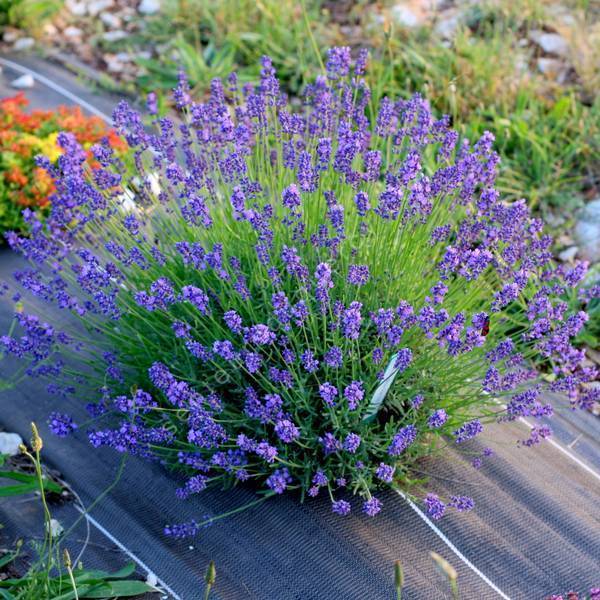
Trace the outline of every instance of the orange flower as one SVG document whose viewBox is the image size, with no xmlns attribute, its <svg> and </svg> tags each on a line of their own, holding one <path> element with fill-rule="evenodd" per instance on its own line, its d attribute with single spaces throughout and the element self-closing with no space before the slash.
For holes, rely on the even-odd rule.
<svg viewBox="0 0 600 600">
<path fill-rule="evenodd" d="M 6 172 L 5 179 L 10 183 L 23 187 L 28 184 L 28 179 L 21 170 L 18 166 L 14 166 Z"/>
</svg>

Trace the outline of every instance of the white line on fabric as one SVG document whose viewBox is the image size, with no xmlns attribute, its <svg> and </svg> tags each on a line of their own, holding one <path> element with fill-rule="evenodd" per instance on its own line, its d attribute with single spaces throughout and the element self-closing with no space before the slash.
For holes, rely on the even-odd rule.
<svg viewBox="0 0 600 600">
<path fill-rule="evenodd" d="M 557 442 L 551 438 L 547 438 L 545 441 L 549 443 L 572 460 L 597 479 L 600 480 L 600 473 L 592 467 L 584 462 L 562 445 Z M 530 423 L 524 418 L 520 416 L 519 421 L 525 424 L 531 429 L 533 429 L 534 425 Z"/>
<path fill-rule="evenodd" d="M 97 521 L 83 510 L 80 506 L 76 506 L 76 509 L 85 517 L 87 521 L 97 529 L 119 548 L 123 552 L 143 569 L 148 574 L 152 574 L 156 575 L 146 564 L 112 534 Z M 157 576 L 157 583 L 176 600 L 182 600 L 182 598 L 169 586 L 161 579 Z"/>
<path fill-rule="evenodd" d="M 511 600 L 509 596 L 502 591 L 464 555 L 452 542 L 426 515 L 411 499 L 398 489 L 397 492 L 402 498 L 406 500 L 409 505 L 419 516 L 449 548 L 456 556 L 504 600 Z"/>
<path fill-rule="evenodd" d="M 24 74 L 28 74 L 38 81 L 42 84 L 52 89 L 66 98 L 78 104 L 83 108 L 102 119 L 110 125 L 113 120 L 107 115 L 80 97 L 44 76 L 31 69 L 18 64 L 10 60 L 0 57 L 0 64 Z"/>
</svg>

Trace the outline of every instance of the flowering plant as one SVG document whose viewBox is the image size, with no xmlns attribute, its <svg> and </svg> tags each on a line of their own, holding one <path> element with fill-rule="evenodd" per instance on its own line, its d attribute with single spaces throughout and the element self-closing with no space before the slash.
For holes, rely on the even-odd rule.
<svg viewBox="0 0 600 600">
<path fill-rule="evenodd" d="M 93 144 L 97 143 L 107 135 L 113 148 L 124 149 L 123 142 L 97 117 L 86 117 L 78 107 L 60 107 L 55 111 L 36 110 L 31 112 L 25 110 L 29 103 L 22 92 L 14 96 L 0 100 L 0 231 L 4 232 L 12 229 L 21 231 L 24 226 L 22 214 L 23 209 L 47 211 L 49 203 L 49 196 L 55 191 L 51 176 L 46 171 L 35 164 L 35 156 L 41 153 L 47 156 L 51 161 L 55 161 L 62 152 L 56 142 L 59 131 L 68 131 L 73 133 L 80 144 L 87 149 Z"/>
<path fill-rule="evenodd" d="M 587 405 L 598 394 L 584 386 L 596 373 L 580 364 L 584 354 L 569 344 L 587 319 L 584 311 L 570 311 L 565 299 L 585 274 L 584 263 L 569 270 L 551 261 L 551 241 L 523 202 L 503 203 L 493 186 L 498 159 L 488 133 L 472 146 L 449 128 L 448 118 L 434 119 L 424 98 L 373 101 L 363 78 L 366 56 L 363 52 L 352 67 L 348 48 L 331 49 L 325 74 L 308 86 L 297 110 L 281 93 L 270 59 L 263 58 L 260 84 L 239 88 L 235 75 L 213 82 L 209 101 L 193 103 L 184 74 L 173 96 L 184 122 L 157 117 L 154 96 L 147 102 L 156 132 L 147 131 L 140 115 L 123 101 L 114 112 L 115 127 L 128 143 L 138 173 L 131 178 L 106 142 L 90 148 L 101 168 L 91 171 L 73 134 L 58 135 L 63 152 L 56 166 L 43 157 L 37 162 L 57 180 L 50 215 L 44 224 L 30 214 L 31 236 L 8 235 L 9 243 L 35 266 L 15 273 L 17 283 L 37 297 L 80 316 L 89 333 L 57 331 L 34 315 L 16 314 L 24 333 L 1 339 L 8 353 L 30 358 L 29 375 L 52 375 L 51 392 L 69 395 L 95 381 L 101 398 L 87 407 L 94 424 L 87 424 L 90 443 L 179 466 L 189 476 L 177 494 L 184 499 L 211 485 L 252 481 L 267 496 L 297 489 L 304 496 L 330 495 L 334 513 L 349 514 L 353 493 L 362 496 L 362 512 L 372 516 L 381 510 L 378 487 L 409 488 L 414 462 L 450 443 L 462 449 L 489 422 L 550 415 L 553 408 L 542 401 L 544 387 L 567 393 L 574 406 Z M 429 515 L 439 519 L 450 506 L 460 511 L 473 507 L 472 499 L 458 495 L 448 499 L 421 492 Z M 49 422 L 55 432 L 64 436 L 77 427 L 70 416 L 54 413 Z M 540 357 L 554 365 L 554 382 L 546 384 L 529 365 Z M 551 432 L 541 424 L 523 444 L 529 447 Z M 168 528 L 176 536 L 197 531 L 198 523 Z M 78 363 L 83 367 L 70 381 L 60 384 Z"/>
</svg>

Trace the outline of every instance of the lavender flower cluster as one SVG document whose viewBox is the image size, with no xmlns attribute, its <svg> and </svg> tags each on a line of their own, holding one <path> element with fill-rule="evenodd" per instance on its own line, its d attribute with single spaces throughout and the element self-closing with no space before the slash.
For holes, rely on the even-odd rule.
<svg viewBox="0 0 600 600">
<path fill-rule="evenodd" d="M 114 125 L 129 146 L 130 170 L 105 142 L 91 149 L 101 168 L 89 169 L 84 151 L 67 132 L 58 136 L 64 152 L 55 165 L 41 156 L 38 161 L 57 181 L 51 214 L 45 222 L 28 212 L 29 235 L 8 234 L 8 242 L 32 264 L 14 275 L 20 290 L 80 318 L 89 332 L 86 338 L 57 330 L 33 315 L 17 314 L 19 333 L 0 339 L 5 351 L 29 361 L 29 376 L 51 376 L 50 392 L 68 395 L 94 383 L 99 400 L 86 406 L 91 421 L 84 426 L 92 444 L 176 465 L 188 476 L 176 495 L 184 500 L 211 486 L 248 481 L 274 495 L 298 489 L 302 498 L 327 494 L 337 515 L 348 515 L 353 508 L 352 493 L 360 495 L 360 511 L 372 517 L 383 507 L 377 489 L 404 487 L 415 461 L 436 447 L 435 440 L 450 438 L 457 452 L 470 445 L 488 423 L 549 416 L 553 409 L 542 400 L 545 389 L 564 393 L 575 407 L 596 402 L 599 392 L 586 385 L 598 374 L 582 364 L 583 354 L 570 343 L 586 322 L 585 311 L 571 312 L 565 298 L 585 275 L 585 263 L 570 269 L 552 262 L 551 240 L 523 201 L 505 203 L 494 188 L 498 158 L 489 132 L 472 145 L 451 129 L 446 116 L 436 120 L 424 98 L 374 100 L 363 78 L 367 56 L 362 52 L 353 66 L 348 48 L 331 49 L 326 72 L 306 88 L 300 106 L 282 95 L 271 60 L 263 57 L 260 83 L 240 86 L 235 75 L 212 82 L 210 99 L 194 103 L 184 73 L 172 97 L 182 119 L 159 117 L 151 100 L 147 121 L 124 101 L 114 111 Z M 471 510 L 473 499 L 459 495 L 444 499 L 423 490 L 423 502 L 430 516 L 440 518 L 448 509 Z M 69 415 L 52 414 L 49 426 L 62 437 L 77 427 Z M 554 379 L 546 384 L 530 366 L 536 358 L 553 365 Z M 551 433 L 543 424 L 521 446 L 532 446 Z M 63 367 L 84 364 L 80 377 Z M 170 532 L 197 531 L 195 526 L 169 528 Z"/>
</svg>

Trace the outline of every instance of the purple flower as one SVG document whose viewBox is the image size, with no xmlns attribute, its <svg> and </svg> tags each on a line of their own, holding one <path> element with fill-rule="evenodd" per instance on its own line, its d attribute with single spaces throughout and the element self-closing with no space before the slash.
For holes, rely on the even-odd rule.
<svg viewBox="0 0 600 600">
<path fill-rule="evenodd" d="M 326 66 L 328 77 L 332 79 L 336 79 L 344 77 L 349 74 L 351 63 L 351 55 L 349 47 L 337 47 L 329 49 Z"/>
<path fill-rule="evenodd" d="M 360 402 L 363 400 L 365 394 L 362 381 L 354 381 L 344 389 L 344 397 L 347 399 L 350 410 L 355 410 Z"/>
<path fill-rule="evenodd" d="M 369 278 L 369 267 L 366 265 L 350 265 L 348 272 L 347 280 L 349 284 L 354 285 L 359 287 L 364 285 L 368 282 Z"/>
<path fill-rule="evenodd" d="M 331 368 L 341 368 L 343 363 L 343 356 L 342 349 L 336 346 L 332 346 L 325 354 L 324 357 L 324 361 L 327 366 Z"/>
<path fill-rule="evenodd" d="M 454 435 L 457 443 L 461 443 L 474 437 L 483 431 L 483 426 L 479 420 L 473 420 L 462 425 L 458 430 L 454 431 Z"/>
<path fill-rule="evenodd" d="M 412 407 L 416 410 L 423 404 L 424 400 L 424 396 L 420 394 L 419 394 L 412 398 L 410 402 Z"/>
<path fill-rule="evenodd" d="M 49 415 L 48 422 L 49 428 L 53 434 L 62 438 L 66 437 L 75 430 L 77 426 L 69 415 L 57 412 L 53 412 Z"/>
<path fill-rule="evenodd" d="M 228 361 L 232 361 L 238 359 L 238 353 L 234 349 L 233 345 L 230 341 L 227 340 L 223 341 L 215 341 L 212 348 L 213 352 L 217 355 Z"/>
<path fill-rule="evenodd" d="M 300 436 L 300 432 L 299 428 L 294 425 L 294 423 L 287 419 L 278 420 L 275 426 L 275 432 L 281 440 L 285 443 L 290 443 L 296 439 Z"/>
<path fill-rule="evenodd" d="M 427 422 L 429 427 L 433 429 L 437 429 L 443 426 L 446 421 L 447 421 L 448 417 L 447 412 L 443 409 L 438 409 L 433 412 L 428 418 Z"/>
<path fill-rule="evenodd" d="M 360 333 L 360 329 L 362 321 L 361 308 L 362 310 L 362 303 L 355 301 L 353 301 L 348 308 L 343 311 L 342 316 L 342 327 L 344 336 L 350 340 L 358 339 Z"/>
<path fill-rule="evenodd" d="M 297 209 L 301 204 L 301 197 L 297 187 L 295 184 L 290 184 L 282 193 L 282 201 L 283 205 L 291 209 Z"/>
<path fill-rule="evenodd" d="M 463 512 L 470 511 L 474 506 L 474 502 L 472 498 L 465 496 L 452 496 L 450 501 L 449 506 L 456 508 L 459 512 Z"/>
<path fill-rule="evenodd" d="M 327 485 L 328 481 L 328 478 L 322 470 L 318 470 L 312 479 L 312 483 L 313 483 L 317 486 L 323 486 Z"/>
<path fill-rule="evenodd" d="M 344 500 L 338 500 L 332 502 L 332 512 L 342 516 L 348 515 L 351 511 L 351 507 L 350 503 Z"/>
<path fill-rule="evenodd" d="M 242 320 L 238 313 L 234 310 L 230 310 L 224 313 L 223 318 L 227 326 L 233 333 L 240 334 L 242 331 Z"/>
<path fill-rule="evenodd" d="M 380 463 L 375 472 L 375 475 L 382 481 L 386 483 L 392 483 L 393 479 L 395 468 L 391 466 L 384 463 Z"/>
<path fill-rule="evenodd" d="M 244 363 L 249 373 L 253 374 L 260 370 L 262 363 L 262 358 L 259 354 L 252 352 L 244 352 Z"/>
<path fill-rule="evenodd" d="M 245 340 L 249 343 L 253 343 L 259 345 L 268 345 L 274 343 L 276 339 L 276 335 L 271 331 L 267 325 L 262 324 L 258 324 L 251 327 L 246 331 Z"/>
<path fill-rule="evenodd" d="M 200 289 L 192 285 L 188 286 L 184 286 L 181 291 L 182 298 L 188 301 L 192 304 L 204 315 L 208 315 L 210 311 L 209 306 L 209 297 Z"/>
<path fill-rule="evenodd" d="M 330 406 L 335 406 L 335 400 L 338 394 L 337 388 L 328 382 L 325 382 L 319 386 L 319 393 L 321 397 L 326 404 Z"/>
<path fill-rule="evenodd" d="M 319 361 L 315 359 L 313 353 L 309 350 L 307 350 L 302 353 L 301 357 L 301 361 L 303 366 L 307 372 L 311 373 L 317 370 L 319 365 Z"/>
<path fill-rule="evenodd" d="M 278 453 L 277 448 L 274 447 L 268 444 L 268 442 L 264 440 L 257 444 L 255 449 L 255 453 L 269 463 L 273 463 Z"/>
<path fill-rule="evenodd" d="M 288 484 L 292 482 L 292 477 L 291 477 L 287 468 L 284 468 L 275 470 L 273 474 L 267 478 L 266 482 L 268 487 L 272 490 L 277 494 L 282 494 L 287 488 Z"/>
<path fill-rule="evenodd" d="M 438 496 L 432 493 L 428 493 L 424 500 L 425 507 L 428 515 L 435 520 L 439 520 L 444 514 L 446 509 L 446 505 L 440 500 Z"/>
<path fill-rule="evenodd" d="M 382 505 L 381 501 L 374 496 L 363 503 L 362 510 L 365 514 L 371 517 L 375 516 L 377 514 L 381 511 Z"/>
<path fill-rule="evenodd" d="M 398 351 L 395 359 L 394 368 L 398 370 L 401 373 L 405 371 L 408 367 L 412 361 L 413 356 L 412 351 L 408 348 L 403 348 Z"/>
<path fill-rule="evenodd" d="M 352 454 L 356 453 L 361 443 L 361 437 L 357 434 L 350 432 L 346 437 L 343 443 L 343 449 Z"/>
<path fill-rule="evenodd" d="M 416 426 L 411 424 L 403 427 L 395 434 L 388 448 L 388 454 L 391 456 L 397 456 L 399 455 L 416 440 L 417 434 Z"/>
<path fill-rule="evenodd" d="M 335 452 L 341 449 L 341 445 L 339 441 L 335 438 L 334 434 L 330 432 L 326 432 L 319 440 L 323 447 L 324 454 L 327 455 Z"/>
</svg>

